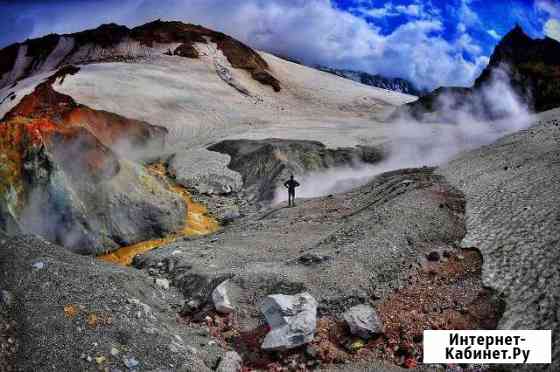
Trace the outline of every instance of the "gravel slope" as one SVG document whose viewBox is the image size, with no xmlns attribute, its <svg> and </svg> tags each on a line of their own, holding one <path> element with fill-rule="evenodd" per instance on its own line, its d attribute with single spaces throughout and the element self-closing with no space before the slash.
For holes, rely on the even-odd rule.
<svg viewBox="0 0 560 372">
<path fill-rule="evenodd" d="M 456 187 L 464 191 L 467 203 L 466 218 L 467 234 L 463 242 L 463 246 L 477 246 L 484 256 L 483 277 L 484 283 L 505 295 L 507 307 L 500 324 L 502 329 L 553 329 L 553 350 L 551 370 L 560 369 L 560 341 L 558 337 L 560 313 L 560 272 L 557 267 L 560 260 L 560 110 L 553 110 L 537 116 L 535 126 L 503 138 L 495 143 L 459 156 L 438 171 Z"/>
</svg>

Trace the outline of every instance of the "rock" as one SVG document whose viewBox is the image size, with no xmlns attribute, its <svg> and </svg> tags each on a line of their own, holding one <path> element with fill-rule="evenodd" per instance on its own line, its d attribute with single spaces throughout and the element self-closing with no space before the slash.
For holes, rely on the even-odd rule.
<svg viewBox="0 0 560 372">
<path fill-rule="evenodd" d="M 33 262 L 32 267 L 35 269 L 39 270 L 43 269 L 46 265 L 44 262 L 39 261 L 34 263 Z"/>
<path fill-rule="evenodd" d="M 161 278 L 157 278 L 159 279 L 155 279 L 155 284 L 160 287 L 164 289 L 164 290 L 168 290 L 170 286 L 169 280 Z"/>
<path fill-rule="evenodd" d="M 358 339 L 354 340 L 349 340 L 345 346 L 348 351 L 352 352 L 356 352 L 362 349 L 365 345 L 365 343 L 363 339 Z"/>
<path fill-rule="evenodd" d="M 178 288 L 179 288 L 185 297 L 185 302 L 181 312 L 184 315 L 191 315 L 199 310 L 208 303 L 214 290 L 218 285 L 231 277 L 229 274 L 216 274 L 194 273 L 189 273 L 175 278 L 173 284 Z"/>
<path fill-rule="evenodd" d="M 294 348 L 310 342 L 313 340 L 316 327 L 317 302 L 309 293 L 305 292 L 292 296 L 284 295 L 280 294 L 267 296 L 261 306 L 261 310 L 266 318 L 271 330 L 266 336 L 261 348 L 265 350 L 284 350 Z"/>
<path fill-rule="evenodd" d="M 369 305 L 361 304 L 363 305 L 358 305 L 351 308 L 342 316 L 348 325 L 352 334 L 364 339 L 368 339 L 377 334 L 383 333 L 383 326 L 377 315 L 375 309 Z"/>
<path fill-rule="evenodd" d="M 225 314 L 231 313 L 235 310 L 228 295 L 228 286 L 229 280 L 226 280 L 216 287 L 212 293 L 212 299 L 215 309 L 219 312 Z"/>
<path fill-rule="evenodd" d="M 139 361 L 133 357 L 129 357 L 131 358 L 123 358 L 123 362 L 127 368 L 132 369 L 133 369 L 139 366 Z"/>
<path fill-rule="evenodd" d="M 309 266 L 317 264 L 319 264 L 332 260 L 332 256 L 325 256 L 319 255 L 315 253 L 308 253 L 303 255 L 298 258 L 298 262 L 304 265 Z"/>
<path fill-rule="evenodd" d="M 239 211 L 239 208 L 234 208 L 236 209 L 232 209 L 225 211 L 220 219 L 220 222 L 224 225 L 226 225 L 233 222 L 238 219 L 242 217 Z"/>
<path fill-rule="evenodd" d="M 233 351 L 228 351 L 224 356 L 218 366 L 216 370 L 218 372 L 236 372 L 240 371 L 242 367 L 241 363 L 242 359 L 237 352 Z"/>
<path fill-rule="evenodd" d="M 0 305 L 3 306 L 9 306 L 11 305 L 13 301 L 13 297 L 11 293 L 9 291 L 5 290 L 0 290 Z"/>
<path fill-rule="evenodd" d="M 312 359 L 314 359 L 318 357 L 319 353 L 317 346 L 313 345 L 308 345 L 304 351 L 306 356 Z"/>
<path fill-rule="evenodd" d="M 440 256 L 439 252 L 435 251 L 431 251 L 427 256 L 427 258 L 429 261 L 436 262 L 440 260 Z"/>
<path fill-rule="evenodd" d="M 309 172 L 315 172 L 335 167 L 351 166 L 358 162 L 375 163 L 381 160 L 382 156 L 379 150 L 366 147 L 328 149 L 323 143 L 314 141 L 270 138 L 259 140 L 240 139 L 232 140 L 227 140 L 211 145 L 208 150 L 222 154 L 227 154 L 231 160 L 228 165 L 230 171 L 242 176 L 243 191 L 248 195 L 249 200 L 255 200 L 263 202 L 271 202 L 275 197 L 276 188 L 284 189 L 282 185 L 291 174 L 298 175 Z M 190 160 L 198 170 L 203 168 L 208 160 L 203 163 Z M 353 188 L 352 182 L 345 186 Z M 199 171 L 193 170 L 189 175 Z M 377 152 L 380 156 L 372 155 Z"/>
<path fill-rule="evenodd" d="M 227 155 L 202 149 L 180 152 L 174 155 L 169 164 L 169 170 L 179 184 L 203 194 L 212 195 L 226 195 L 231 193 L 240 191 L 243 185 L 243 180 L 240 174 L 228 168 L 230 157 Z"/>
</svg>

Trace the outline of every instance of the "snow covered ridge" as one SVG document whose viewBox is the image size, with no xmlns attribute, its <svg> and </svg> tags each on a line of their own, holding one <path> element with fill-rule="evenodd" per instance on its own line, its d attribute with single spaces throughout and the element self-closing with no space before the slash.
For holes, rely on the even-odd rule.
<svg viewBox="0 0 560 372">
<path fill-rule="evenodd" d="M 164 22 L 158 20 L 132 29 L 114 24 L 103 25 L 95 29 L 67 35 L 52 34 L 36 39 L 31 39 L 21 43 L 17 43 L 0 50 L 0 89 L 13 84 L 18 81 L 37 74 L 54 70 L 65 64 L 80 64 L 96 62 L 112 62 L 136 60 L 166 53 L 189 58 L 199 58 L 199 53 L 195 47 L 195 43 L 201 44 L 214 43 L 225 56 L 233 67 L 248 71 L 254 80 L 272 87 L 277 93 L 281 89 L 279 81 L 270 74 L 268 64 L 260 55 L 244 44 L 224 34 L 210 30 L 200 26 L 175 22 Z"/>
<path fill-rule="evenodd" d="M 389 78 L 377 74 L 373 75 L 366 72 L 344 69 L 336 69 L 323 66 L 317 66 L 316 68 L 322 71 L 326 72 L 348 79 L 370 86 L 381 88 L 398 92 L 417 96 L 421 96 L 427 93 L 425 90 L 419 89 L 411 82 L 405 79 L 399 78 Z"/>
</svg>

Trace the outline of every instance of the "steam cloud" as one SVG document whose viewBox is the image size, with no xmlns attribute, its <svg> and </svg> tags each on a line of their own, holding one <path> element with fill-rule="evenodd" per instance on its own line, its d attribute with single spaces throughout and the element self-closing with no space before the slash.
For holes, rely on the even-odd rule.
<svg viewBox="0 0 560 372">
<path fill-rule="evenodd" d="M 491 82 L 480 89 L 466 102 L 458 102 L 458 98 L 450 94 L 440 96 L 436 105 L 440 110 L 439 121 L 430 123 L 418 121 L 407 115 L 401 117 L 393 123 L 386 123 L 392 126 L 387 158 L 379 163 L 373 165 L 362 163 L 340 168 L 334 168 L 324 172 L 311 173 L 299 176 L 300 186 L 297 191 L 297 196 L 303 198 L 318 197 L 347 191 L 364 184 L 377 175 L 389 171 L 404 168 L 441 165 L 462 151 L 469 150 L 491 143 L 503 136 L 528 127 L 531 122 L 528 107 L 512 88 L 507 72 L 507 65 L 493 70 Z M 280 188 L 275 191 L 274 205 L 287 200 L 287 193 Z M 500 120 L 489 120 L 488 117 L 500 117 Z"/>
</svg>

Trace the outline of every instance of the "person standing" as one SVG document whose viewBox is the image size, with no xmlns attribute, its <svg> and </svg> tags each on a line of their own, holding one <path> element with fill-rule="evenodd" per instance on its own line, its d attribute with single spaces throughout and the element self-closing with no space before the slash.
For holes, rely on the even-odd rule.
<svg viewBox="0 0 560 372">
<path fill-rule="evenodd" d="M 288 206 L 290 207 L 295 206 L 295 189 L 301 185 L 294 179 L 294 177 L 292 173 L 289 180 L 284 183 L 284 186 L 287 188 L 288 192 Z"/>
</svg>

